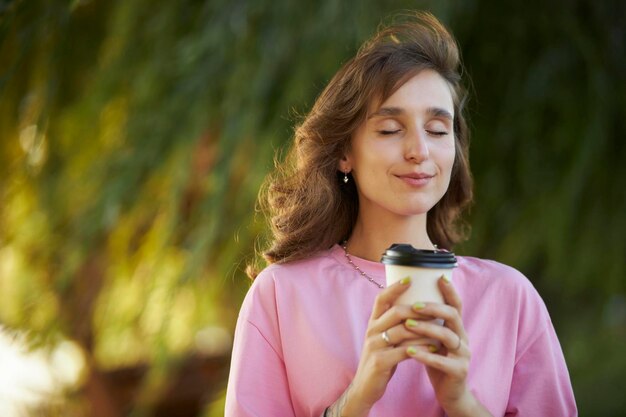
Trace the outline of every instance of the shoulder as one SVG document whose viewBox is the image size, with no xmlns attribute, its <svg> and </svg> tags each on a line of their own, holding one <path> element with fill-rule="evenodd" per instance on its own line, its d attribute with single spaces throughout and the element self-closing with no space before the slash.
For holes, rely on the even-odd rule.
<svg viewBox="0 0 626 417">
<path fill-rule="evenodd" d="M 288 294 L 296 290 L 300 292 L 311 290 L 320 285 L 320 281 L 333 276 L 332 271 L 342 267 L 332 256 L 331 251 L 320 251 L 305 259 L 286 263 L 272 264 L 261 271 L 252 284 L 244 300 L 241 310 L 264 304 L 275 304 L 278 298 L 283 298 Z"/>
<path fill-rule="evenodd" d="M 468 274 L 490 277 L 494 277 L 498 276 L 515 283 L 522 285 L 530 281 L 519 271 L 512 267 L 496 261 L 492 260 L 468 256 L 458 256 L 457 258 L 459 262 L 459 269 Z"/>
<path fill-rule="evenodd" d="M 299 285 L 303 284 L 307 281 L 315 280 L 321 275 L 338 266 L 337 262 L 332 256 L 330 250 L 318 252 L 304 259 L 286 263 L 279 263 L 272 264 L 265 268 L 257 277 L 254 282 L 253 287 L 257 285 L 262 287 L 284 285 L 292 281 L 298 281 Z"/>
<path fill-rule="evenodd" d="M 458 275 L 455 270 L 454 282 L 466 298 L 481 303 L 488 301 L 495 303 L 501 306 L 508 312 L 529 323 L 546 322 L 550 320 L 548 312 L 543 300 L 531 281 L 523 274 L 513 267 L 491 260 L 472 257 L 459 257 Z"/>
<path fill-rule="evenodd" d="M 492 286 L 496 287 L 517 293 L 529 293 L 539 296 L 532 283 L 525 275 L 515 268 L 493 260 L 464 256 L 458 256 L 459 265 L 458 270 L 461 279 L 471 281 L 472 286 Z"/>
</svg>

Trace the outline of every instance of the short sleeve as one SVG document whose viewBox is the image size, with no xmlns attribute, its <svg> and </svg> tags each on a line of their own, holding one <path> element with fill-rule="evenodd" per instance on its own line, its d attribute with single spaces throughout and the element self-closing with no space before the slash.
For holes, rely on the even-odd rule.
<svg viewBox="0 0 626 417">
<path fill-rule="evenodd" d="M 290 393 L 280 340 L 280 328 L 276 312 L 276 302 L 274 284 L 271 274 L 264 271 L 257 278 L 247 294 L 242 306 L 236 327 L 226 398 L 225 417 L 238 417 L 295 416 Z"/>
<path fill-rule="evenodd" d="M 577 410 L 568 372 L 563 354 L 551 321 L 547 319 L 547 325 L 517 358 L 514 368 L 513 377 L 509 399 L 505 416 L 540 416 L 563 417 L 577 416 Z"/>
<path fill-rule="evenodd" d="M 289 394 L 284 363 L 256 326 L 244 319 L 239 319 L 236 332 L 226 399 L 225 417 L 234 417 L 295 416 Z"/>
</svg>

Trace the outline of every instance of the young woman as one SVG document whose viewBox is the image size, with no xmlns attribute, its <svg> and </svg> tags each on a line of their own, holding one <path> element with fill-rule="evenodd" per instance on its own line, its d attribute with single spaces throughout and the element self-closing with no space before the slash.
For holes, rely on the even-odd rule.
<svg viewBox="0 0 626 417">
<path fill-rule="evenodd" d="M 269 179 L 265 197 L 273 233 L 272 245 L 264 254 L 270 265 L 257 276 L 243 303 L 237 325 L 226 402 L 226 416 L 451 416 L 575 416 L 576 407 L 564 358 L 544 303 L 528 280 L 516 270 L 496 262 L 460 256 L 451 282 L 439 280 L 445 302 L 395 306 L 393 301 L 411 285 L 407 280 L 386 287 L 381 255 L 393 243 L 409 243 L 421 249 L 449 248 L 462 237 L 456 220 L 473 195 L 468 162 L 468 132 L 463 113 L 464 93 L 460 82 L 458 49 L 453 38 L 433 15 L 420 13 L 410 20 L 381 30 L 334 76 L 296 132 L 290 155 Z M 442 347 L 412 345 L 420 336 L 437 340 Z M 424 319 L 443 319 L 444 327 Z"/>
</svg>

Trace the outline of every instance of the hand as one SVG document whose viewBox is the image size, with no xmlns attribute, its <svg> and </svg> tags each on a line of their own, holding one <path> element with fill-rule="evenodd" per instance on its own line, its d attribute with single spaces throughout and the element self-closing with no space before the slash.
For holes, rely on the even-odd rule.
<svg viewBox="0 0 626 417">
<path fill-rule="evenodd" d="M 382 397 L 398 363 L 409 358 L 406 346 L 402 347 L 395 346 L 405 342 L 417 339 L 415 333 L 406 328 L 404 323 L 407 318 L 417 318 L 421 316 L 409 306 L 393 306 L 394 301 L 409 287 L 410 280 L 403 280 L 383 290 L 376 298 L 368 324 L 364 344 L 356 374 L 352 383 L 341 398 L 331 408 L 331 415 L 343 415 L 334 411 L 341 411 L 346 415 L 366 415 L 374 404 Z M 385 342 L 382 335 L 386 330 L 390 343 Z"/>
<path fill-rule="evenodd" d="M 417 335 L 437 340 L 441 343 L 441 347 L 435 351 L 411 347 L 407 349 L 407 353 L 418 361 L 426 365 L 427 372 L 439 403 L 449 416 L 460 415 L 490 415 L 487 411 L 473 396 L 469 390 L 466 383 L 471 355 L 467 336 L 462 321 L 462 304 L 460 298 L 451 284 L 442 277 L 438 282 L 445 304 L 435 303 L 425 303 L 423 307 L 416 305 L 415 311 L 431 319 L 436 318 L 445 320 L 443 326 L 423 320 L 408 320 L 404 325 Z"/>
</svg>

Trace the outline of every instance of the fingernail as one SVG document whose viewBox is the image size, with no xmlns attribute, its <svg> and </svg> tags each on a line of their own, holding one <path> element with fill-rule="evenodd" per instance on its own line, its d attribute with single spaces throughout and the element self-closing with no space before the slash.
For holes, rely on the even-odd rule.
<svg viewBox="0 0 626 417">
<path fill-rule="evenodd" d="M 406 322 L 406 326 L 412 328 L 417 327 L 418 324 L 416 320 L 412 319 L 407 319 Z"/>
<path fill-rule="evenodd" d="M 417 352 L 417 349 L 413 346 L 409 346 L 406 351 L 410 356 L 414 356 Z"/>
<path fill-rule="evenodd" d="M 400 280 L 400 282 L 402 285 L 406 285 L 410 283 L 411 282 L 411 278 L 408 276 L 405 277 Z"/>
<path fill-rule="evenodd" d="M 429 345 L 428 348 L 428 350 L 432 353 L 434 353 L 438 351 L 438 347 L 433 345 Z"/>
<path fill-rule="evenodd" d="M 412 308 L 415 310 L 419 310 L 425 307 L 425 304 L 422 302 L 417 302 L 413 304 Z"/>
<path fill-rule="evenodd" d="M 446 283 L 450 283 L 451 281 L 451 280 L 448 276 L 444 275 L 441 276 L 441 277 L 444 281 Z"/>
</svg>

